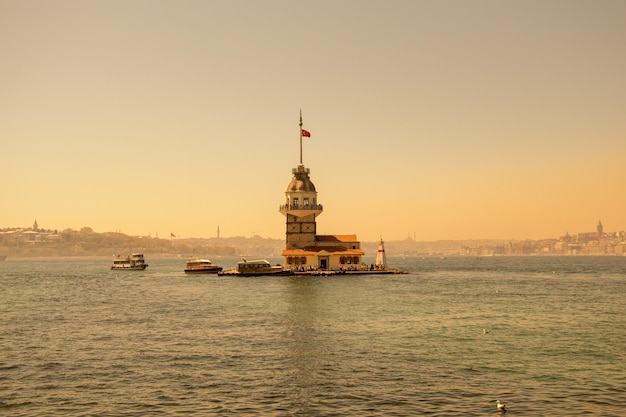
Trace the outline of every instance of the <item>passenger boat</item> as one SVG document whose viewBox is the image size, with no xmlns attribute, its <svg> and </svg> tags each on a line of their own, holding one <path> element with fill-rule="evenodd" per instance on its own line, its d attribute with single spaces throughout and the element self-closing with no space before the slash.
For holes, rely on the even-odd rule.
<svg viewBox="0 0 626 417">
<path fill-rule="evenodd" d="M 139 253 L 134 253 L 125 258 L 121 258 L 119 254 L 114 260 L 110 270 L 144 270 L 149 266 L 145 262 L 143 254 Z"/>
<path fill-rule="evenodd" d="M 220 267 L 214 264 L 209 260 L 206 259 L 190 258 L 187 260 L 186 267 L 184 270 L 185 273 L 191 273 L 202 274 L 217 273 L 222 271 L 222 267 Z"/>
<path fill-rule="evenodd" d="M 279 265 L 271 265 L 267 260 L 261 260 L 247 261 L 245 259 L 237 264 L 237 269 L 233 269 L 218 273 L 218 275 L 252 276 L 277 275 L 293 275 L 293 272 L 289 269 L 285 269 Z"/>
</svg>

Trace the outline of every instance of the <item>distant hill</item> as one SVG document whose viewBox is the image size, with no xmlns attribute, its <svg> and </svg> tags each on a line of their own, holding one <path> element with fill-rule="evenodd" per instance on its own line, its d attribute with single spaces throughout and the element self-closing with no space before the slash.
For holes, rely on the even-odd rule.
<svg viewBox="0 0 626 417">
<path fill-rule="evenodd" d="M 55 230 L 11 228 L 0 230 L 0 255 L 7 255 L 11 257 L 72 256 L 98 256 L 109 257 L 137 252 L 153 256 L 221 256 L 278 257 L 285 246 L 285 241 L 281 239 L 264 238 L 257 235 L 250 237 L 194 238 L 179 238 L 163 239 L 155 237 L 133 236 L 115 232 L 96 233 L 89 226 L 78 230 L 67 229 L 62 231 Z M 410 239 L 385 242 L 387 255 L 409 256 L 437 254 L 461 254 L 462 246 L 468 242 L 449 241 L 417 242 Z M 367 256 L 375 256 L 379 242 L 360 242 Z M 500 241 L 472 241 L 473 245 L 479 242 L 493 244 Z"/>
<path fill-rule="evenodd" d="M 70 229 L 61 231 L 32 228 L 8 228 L 0 230 L 0 256 L 19 257 L 95 256 L 108 257 L 119 255 L 127 255 L 133 252 L 141 252 L 152 257 L 191 256 L 217 257 L 222 256 L 242 256 L 260 258 L 279 257 L 285 246 L 284 239 L 263 238 L 257 235 L 249 237 L 203 238 L 177 238 L 165 239 L 147 236 L 131 236 L 121 233 L 111 232 L 97 233 L 87 226 L 78 231 Z M 417 241 L 409 238 L 398 241 L 385 241 L 385 248 L 387 256 L 432 256 L 465 255 L 480 256 L 503 255 L 626 255 L 626 232 L 602 234 L 590 233 L 575 235 L 567 235 L 557 239 L 531 240 L 518 241 L 489 239 L 475 240 L 461 240 Z M 360 242 L 366 258 L 375 257 L 379 242 Z"/>
</svg>

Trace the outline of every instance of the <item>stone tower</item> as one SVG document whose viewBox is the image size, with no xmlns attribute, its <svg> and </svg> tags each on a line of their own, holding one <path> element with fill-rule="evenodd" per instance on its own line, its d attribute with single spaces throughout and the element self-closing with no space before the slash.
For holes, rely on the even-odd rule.
<svg viewBox="0 0 626 417">
<path fill-rule="evenodd" d="M 300 162 L 298 166 L 292 170 L 292 179 L 287 188 L 285 195 L 285 204 L 280 206 L 280 212 L 286 216 L 286 249 L 302 249 L 314 246 L 316 239 L 316 217 L 322 213 L 323 209 L 321 205 L 317 203 L 317 193 L 314 185 L 309 177 L 310 171 L 303 165 L 302 158 L 302 136 L 310 137 L 310 133 L 302 128 L 302 113 L 300 112 L 299 126 L 300 140 Z"/>
<path fill-rule="evenodd" d="M 307 271 L 328 270 L 355 270 L 361 266 L 361 258 L 364 253 L 360 248 L 360 243 L 355 235 L 317 235 L 317 218 L 323 211 L 323 206 L 317 202 L 317 190 L 310 178 L 310 170 L 303 165 L 302 158 L 302 137 L 311 137 L 310 133 L 302 128 L 302 117 L 300 114 L 300 163 L 292 171 L 292 178 L 285 192 L 285 203 L 280 206 L 279 210 L 286 218 L 286 247 L 281 253 L 284 258 L 284 265 L 291 269 L 303 272 Z"/>
<path fill-rule="evenodd" d="M 280 212 L 286 216 L 286 249 L 302 249 L 314 246 L 316 237 L 316 217 L 323 212 L 323 207 L 317 201 L 317 193 L 315 187 L 310 178 L 310 170 L 305 168 L 303 164 L 299 164 L 297 168 L 292 169 L 292 179 L 287 188 L 285 195 L 285 204 L 280 206 Z"/>
</svg>

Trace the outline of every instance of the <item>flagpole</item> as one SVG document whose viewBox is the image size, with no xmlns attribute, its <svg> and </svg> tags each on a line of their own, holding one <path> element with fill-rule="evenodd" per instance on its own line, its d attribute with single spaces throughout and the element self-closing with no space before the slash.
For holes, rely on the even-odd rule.
<svg viewBox="0 0 626 417">
<path fill-rule="evenodd" d="M 300 165 L 303 165 L 302 150 L 302 127 L 303 123 L 302 122 L 302 112 L 300 108 L 300 117 L 299 121 L 300 133 Z"/>
</svg>

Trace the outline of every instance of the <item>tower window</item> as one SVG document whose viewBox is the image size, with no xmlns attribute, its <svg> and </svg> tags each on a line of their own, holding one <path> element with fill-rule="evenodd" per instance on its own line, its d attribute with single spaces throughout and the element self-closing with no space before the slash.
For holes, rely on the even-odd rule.
<svg viewBox="0 0 626 417">
<path fill-rule="evenodd" d="M 297 208 L 299 204 L 299 199 L 297 198 L 293 198 L 293 205 L 291 205 L 295 208 Z"/>
<path fill-rule="evenodd" d="M 309 205 L 309 198 L 304 198 L 303 203 L 305 207 L 308 207 Z"/>
</svg>

